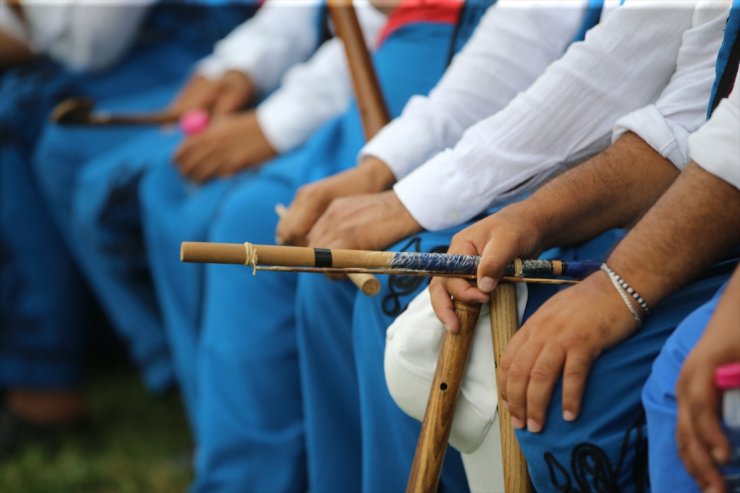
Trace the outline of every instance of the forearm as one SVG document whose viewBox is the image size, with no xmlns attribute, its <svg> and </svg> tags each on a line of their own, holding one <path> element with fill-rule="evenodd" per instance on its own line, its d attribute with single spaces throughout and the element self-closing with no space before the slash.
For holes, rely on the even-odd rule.
<svg viewBox="0 0 740 493">
<path fill-rule="evenodd" d="M 634 228 L 611 255 L 608 261 L 611 267 L 633 286 L 649 304 L 654 305 L 675 290 L 689 281 L 724 255 L 740 242 L 740 191 L 692 162 L 666 193 Z"/>
<path fill-rule="evenodd" d="M 628 133 L 603 152 L 583 164 L 572 169 L 548 183 L 527 200 L 513 206 L 523 217 L 534 218 L 541 235 L 540 243 L 544 249 L 556 246 L 566 246 L 580 243 L 607 230 L 632 224 L 649 208 L 671 184 L 679 172 L 669 161 L 662 157 L 635 134 Z"/>
<path fill-rule="evenodd" d="M 0 31 L 0 70 L 18 65 L 30 61 L 34 56 L 30 49 L 24 44 Z"/>
</svg>

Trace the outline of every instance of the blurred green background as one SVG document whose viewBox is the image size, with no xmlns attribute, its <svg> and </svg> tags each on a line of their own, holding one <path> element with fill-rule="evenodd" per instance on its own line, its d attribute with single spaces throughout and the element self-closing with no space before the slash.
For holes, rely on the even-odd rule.
<svg viewBox="0 0 740 493">
<path fill-rule="evenodd" d="M 193 448 L 186 421 L 179 398 L 174 392 L 161 396 L 153 396 L 145 390 L 134 370 L 126 364 L 117 363 L 96 369 L 85 388 L 91 424 L 79 433 L 64 432 L 49 443 L 28 445 L 13 457 L 4 459 L 0 465 L 0 493 L 170 493 L 186 491 L 192 477 L 191 465 Z"/>
</svg>

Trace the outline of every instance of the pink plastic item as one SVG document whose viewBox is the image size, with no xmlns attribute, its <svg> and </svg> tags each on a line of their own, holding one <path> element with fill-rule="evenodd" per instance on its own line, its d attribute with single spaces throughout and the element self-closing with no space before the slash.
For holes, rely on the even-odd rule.
<svg viewBox="0 0 740 493">
<path fill-rule="evenodd" d="M 190 110 L 183 115 L 180 120 L 180 127 L 186 135 L 195 135 L 203 131 L 209 126 L 210 116 L 206 111 L 199 109 L 195 110 Z"/>
<path fill-rule="evenodd" d="M 720 390 L 726 390 L 740 388 L 740 362 L 733 363 L 724 365 L 716 369 L 715 376 L 715 383 Z"/>
</svg>

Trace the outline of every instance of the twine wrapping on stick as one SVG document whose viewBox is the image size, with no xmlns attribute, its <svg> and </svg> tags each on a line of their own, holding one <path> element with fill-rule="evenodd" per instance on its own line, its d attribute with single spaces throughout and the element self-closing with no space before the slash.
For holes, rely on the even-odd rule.
<svg viewBox="0 0 740 493">
<path fill-rule="evenodd" d="M 245 260 L 244 265 L 248 267 L 252 267 L 252 276 L 256 275 L 257 269 L 258 260 L 258 256 L 257 251 L 251 243 L 245 241 L 244 245 L 245 249 Z"/>
</svg>

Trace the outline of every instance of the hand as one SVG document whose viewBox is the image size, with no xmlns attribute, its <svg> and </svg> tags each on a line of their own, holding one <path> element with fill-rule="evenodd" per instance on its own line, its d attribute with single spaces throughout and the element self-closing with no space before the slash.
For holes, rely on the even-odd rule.
<svg viewBox="0 0 740 493">
<path fill-rule="evenodd" d="M 315 247 L 363 250 L 383 250 L 398 241 L 423 229 L 404 206 L 393 191 L 335 199 L 308 234 L 308 245 Z"/>
<path fill-rule="evenodd" d="M 536 208 L 529 208 L 523 202 L 506 208 L 484 219 L 461 231 L 454 236 L 448 250 L 449 254 L 480 255 L 481 259 L 477 270 L 477 287 L 472 286 L 467 280 L 452 278 L 434 278 L 430 286 L 431 301 L 436 314 L 447 330 L 457 334 L 459 326 L 452 299 L 473 303 L 487 302 L 498 281 L 503 275 L 505 267 L 518 257 L 530 258 L 538 255 L 545 230 Z"/>
<path fill-rule="evenodd" d="M 714 382 L 714 375 L 716 368 L 728 363 L 740 361 L 740 328 L 737 321 L 737 301 L 740 289 L 734 290 L 731 283 L 720 301 L 715 312 L 702 337 L 686 359 L 680 374 L 676 389 L 678 408 L 677 428 L 676 435 L 680 456 L 684 463 L 688 472 L 695 478 L 702 491 L 725 492 L 726 488 L 716 465 L 727 461 L 730 451 L 728 440 L 721 429 L 719 420 L 720 396 Z"/>
<path fill-rule="evenodd" d="M 181 114 L 194 109 L 202 109 L 217 115 L 232 113 L 243 107 L 253 99 L 256 92 L 250 79 L 246 74 L 233 70 L 224 74 L 221 78 L 212 80 L 197 74 L 191 78 L 170 105 L 170 111 Z"/>
<path fill-rule="evenodd" d="M 316 222 L 336 198 L 380 192 L 390 187 L 395 178 L 389 167 L 376 158 L 367 157 L 356 167 L 325 179 L 304 186 L 299 189 L 291 205 L 281 219 L 277 227 L 276 235 L 280 242 L 295 245 L 304 245 L 308 242 L 307 236 Z"/>
<path fill-rule="evenodd" d="M 259 126 L 255 113 L 251 111 L 217 118 L 204 132 L 187 138 L 175 152 L 174 161 L 184 176 L 196 182 L 201 182 L 218 177 L 228 177 L 251 166 L 255 166 L 277 155 L 277 151 L 272 147 Z"/>
<path fill-rule="evenodd" d="M 563 379 L 562 398 L 563 420 L 574 421 L 580 413 L 582 396 L 589 371 L 593 361 L 606 349 L 628 338 L 636 329 L 635 321 L 604 272 L 596 272 L 580 283 L 560 292 L 545 303 L 524 325 L 514 336 L 509 343 L 497 373 L 497 380 L 504 405 L 508 405 L 513 427 L 519 429 L 526 427 L 530 432 L 537 433 L 544 429 L 547 410 L 555 385 L 562 373 Z"/>
</svg>

